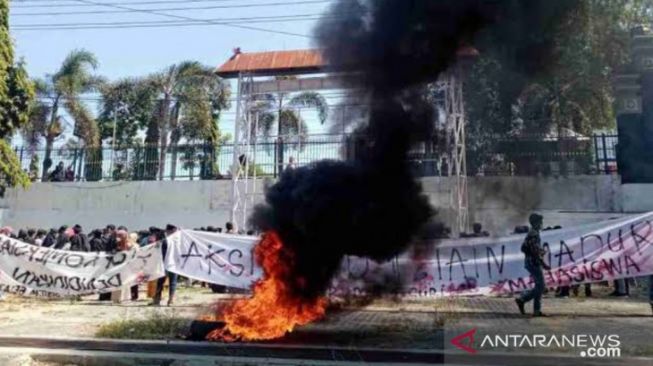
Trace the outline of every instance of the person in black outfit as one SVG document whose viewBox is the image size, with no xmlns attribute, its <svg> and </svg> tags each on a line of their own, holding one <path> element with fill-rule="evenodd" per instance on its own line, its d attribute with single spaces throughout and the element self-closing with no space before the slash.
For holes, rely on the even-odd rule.
<svg viewBox="0 0 653 366">
<path fill-rule="evenodd" d="M 545 286 L 545 282 L 543 270 L 550 270 L 550 266 L 543 260 L 546 253 L 541 243 L 540 232 L 543 225 L 543 216 L 534 213 L 529 216 L 529 221 L 531 228 L 525 239 L 521 249 L 525 256 L 525 267 L 535 282 L 535 287 L 523 293 L 520 297 L 515 300 L 521 314 L 525 314 L 524 304 L 532 300 L 534 301 L 534 317 L 541 317 L 545 316 L 541 311 L 541 301 Z"/>
<path fill-rule="evenodd" d="M 87 252 L 91 251 L 89 242 L 88 237 L 84 234 L 81 226 L 76 224 L 73 228 L 74 234 L 70 240 L 71 244 L 71 251 L 83 252 Z"/>
<path fill-rule="evenodd" d="M 43 242 L 47 234 L 47 231 L 43 229 L 38 229 L 40 230 L 37 230 L 35 238 L 35 244 L 38 246 L 42 246 L 43 244 Z"/>
<path fill-rule="evenodd" d="M 55 243 L 54 249 L 61 249 L 68 243 L 70 239 L 66 233 L 66 231 L 68 227 L 64 225 L 59 228 L 57 237 Z"/>
<path fill-rule="evenodd" d="M 107 225 L 107 226 L 104 231 L 102 239 L 103 241 L 103 247 L 104 251 L 108 252 L 112 252 L 116 250 L 117 250 L 116 239 L 115 235 L 116 229 L 117 228 L 113 225 Z"/>
<path fill-rule="evenodd" d="M 55 244 L 56 240 L 57 231 L 54 229 L 50 229 L 50 230 L 45 237 L 43 241 L 42 247 L 51 247 Z"/>
<path fill-rule="evenodd" d="M 98 229 L 91 231 L 89 243 L 91 252 L 103 252 L 104 250 L 104 243 L 102 239 L 102 231 Z"/>
<path fill-rule="evenodd" d="M 19 229 L 18 236 L 17 234 L 17 239 L 23 242 L 28 242 L 27 233 L 24 229 Z"/>
<path fill-rule="evenodd" d="M 53 172 L 51 172 L 49 177 L 50 181 L 55 182 L 64 182 L 65 180 L 65 173 L 64 166 L 63 162 L 60 162 L 56 167 Z"/>
<path fill-rule="evenodd" d="M 116 226 L 110 224 L 105 228 L 101 239 L 102 243 L 101 247 L 103 252 L 113 252 L 117 250 L 116 231 Z M 111 301 L 111 292 L 106 293 L 101 293 L 99 296 L 99 301 Z"/>
<path fill-rule="evenodd" d="M 26 242 L 34 245 L 35 244 L 36 236 L 36 230 L 32 228 L 31 228 L 27 230 L 27 233 Z"/>
</svg>

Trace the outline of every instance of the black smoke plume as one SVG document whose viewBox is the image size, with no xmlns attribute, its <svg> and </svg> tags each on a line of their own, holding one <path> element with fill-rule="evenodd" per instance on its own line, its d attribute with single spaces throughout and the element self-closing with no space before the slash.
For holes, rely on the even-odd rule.
<svg viewBox="0 0 653 366">
<path fill-rule="evenodd" d="M 365 256 L 381 262 L 401 253 L 435 212 L 410 172 L 407 153 L 412 144 L 431 138 L 435 115 L 433 107 L 426 96 L 425 87 L 456 61 L 457 51 L 463 46 L 472 45 L 476 34 L 503 16 L 534 16 L 526 4 L 534 5 L 533 9 L 550 0 L 510 1 L 452 0 L 339 0 L 332 6 L 331 13 L 316 29 L 318 44 L 333 71 L 350 73 L 351 84 L 370 106 L 368 123 L 358 129 L 366 144 L 350 162 L 323 161 L 310 166 L 284 172 L 277 183 L 266 192 L 266 204 L 256 208 L 251 219 L 252 225 L 263 231 L 273 230 L 278 233 L 288 251 L 288 265 L 291 269 L 287 282 L 296 295 L 312 298 L 323 294 L 345 255 Z"/>
</svg>

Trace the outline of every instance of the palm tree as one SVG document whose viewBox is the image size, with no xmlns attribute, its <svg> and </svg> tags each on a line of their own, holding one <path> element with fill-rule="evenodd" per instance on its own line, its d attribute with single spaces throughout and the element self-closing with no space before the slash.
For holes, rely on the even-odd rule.
<svg viewBox="0 0 653 366">
<path fill-rule="evenodd" d="M 313 108 L 317 110 L 320 123 L 324 125 L 328 116 L 328 104 L 326 100 L 321 94 L 314 92 L 304 92 L 292 95 L 286 93 L 266 94 L 257 96 L 249 112 L 253 115 L 257 115 L 258 121 L 258 132 L 252 123 L 251 135 L 253 139 L 260 133 L 264 140 L 268 140 L 276 128 L 278 147 L 278 154 L 276 154 L 276 163 L 275 172 L 282 173 L 284 160 L 284 143 L 293 143 L 298 145 L 301 149 L 306 141 L 308 133 L 308 126 L 299 112 L 300 108 Z"/>
<path fill-rule="evenodd" d="M 217 128 L 217 119 L 220 111 L 228 106 L 229 91 L 227 85 L 216 75 L 211 68 L 194 61 L 186 61 L 179 64 L 171 66 L 164 71 L 151 77 L 151 81 L 158 89 L 160 94 L 155 117 L 157 123 L 149 123 L 147 135 L 150 141 L 158 136 L 159 142 L 159 179 L 163 179 L 165 158 L 169 144 L 172 148 L 172 168 L 173 179 L 176 171 L 177 159 L 177 147 L 182 138 L 186 136 L 189 140 L 200 139 L 215 145 L 219 139 L 219 132 Z"/>
<path fill-rule="evenodd" d="M 75 121 L 75 129 L 74 134 L 82 140 L 87 148 L 97 148 L 95 152 L 87 155 L 87 174 L 87 178 L 97 175 L 97 154 L 100 150 L 100 143 L 98 126 L 89 109 L 81 100 L 79 95 L 96 90 L 103 83 L 103 79 L 92 74 L 92 70 L 97 68 L 98 62 L 94 54 L 85 50 L 75 50 L 68 55 L 57 72 L 43 80 L 35 81 L 38 99 L 32 109 L 29 123 L 23 129 L 23 134 L 33 149 L 40 143 L 40 138 L 45 138 L 45 157 L 43 163 L 42 179 L 46 179 L 48 170 L 52 164 L 51 156 L 55 139 L 61 135 L 64 129 L 62 122 L 63 118 L 60 113 L 65 110 Z"/>
</svg>

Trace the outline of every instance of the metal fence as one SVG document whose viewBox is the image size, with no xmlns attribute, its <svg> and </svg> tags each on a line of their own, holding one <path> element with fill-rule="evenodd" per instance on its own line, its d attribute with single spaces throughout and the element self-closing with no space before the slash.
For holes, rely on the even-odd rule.
<svg viewBox="0 0 653 366">
<path fill-rule="evenodd" d="M 618 136 L 615 134 L 606 134 L 606 133 L 594 135 L 593 138 L 595 153 L 596 170 L 603 173 L 610 174 L 617 172 L 617 165 L 616 148 L 618 141 Z"/>
<path fill-rule="evenodd" d="M 234 144 L 225 144 L 219 147 L 199 144 L 168 146 L 162 155 L 159 146 L 135 146 L 115 148 L 54 148 L 45 175 L 43 171 L 46 153 L 43 149 L 31 150 L 25 147 L 15 147 L 23 169 L 30 173 L 32 180 L 81 181 L 170 180 L 229 179 L 233 158 Z M 558 138 L 547 136 L 507 137 L 503 136 L 492 136 L 476 141 L 472 138 L 468 150 L 468 175 L 537 175 L 616 174 L 615 146 L 618 140 L 616 135 L 602 135 L 590 137 Z M 249 175 L 276 177 L 292 159 L 295 166 L 301 166 L 325 159 L 343 160 L 352 158 L 359 149 L 360 138 L 347 135 L 311 135 L 304 141 L 271 138 L 249 146 L 249 151 L 243 150 L 240 160 L 247 158 L 250 167 Z M 452 168 L 436 142 L 417 144 L 408 156 L 412 167 L 417 176 L 429 176 L 448 175 Z M 64 167 L 61 174 L 53 173 L 60 163 Z"/>
</svg>

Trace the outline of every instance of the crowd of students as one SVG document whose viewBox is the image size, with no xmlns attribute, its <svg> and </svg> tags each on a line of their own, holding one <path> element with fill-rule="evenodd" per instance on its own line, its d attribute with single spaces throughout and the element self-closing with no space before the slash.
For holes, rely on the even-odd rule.
<svg viewBox="0 0 653 366">
<path fill-rule="evenodd" d="M 129 251 L 136 247 L 140 247 L 161 241 L 163 254 L 165 258 L 168 244 L 166 238 L 178 230 L 175 225 L 169 224 L 163 229 L 156 227 L 151 227 L 146 230 L 131 232 L 124 226 L 116 226 L 111 224 L 102 229 L 94 229 L 89 234 L 85 233 L 81 225 L 75 225 L 71 227 L 63 226 L 57 229 L 21 229 L 16 231 L 10 227 L 0 228 L 0 234 L 37 246 L 79 252 L 106 252 Z M 167 278 L 169 291 L 167 303 L 169 306 L 173 304 L 179 276 L 171 272 L 166 272 L 166 276 L 156 280 L 156 288 L 151 305 L 157 306 L 161 304 L 163 290 Z M 118 303 L 127 300 L 137 301 L 139 296 L 139 290 L 138 285 L 128 289 L 111 293 L 100 294 L 99 301 L 111 301 Z M 210 226 L 196 229 L 202 231 L 218 233 L 222 233 L 223 229 Z M 234 225 L 228 222 L 225 226 L 224 232 L 228 234 L 235 234 Z M 221 292 L 225 289 L 220 286 L 211 286 L 214 292 Z M 0 291 L 0 300 L 4 297 Z"/>
<path fill-rule="evenodd" d="M 107 225 L 104 229 L 94 229 L 87 235 L 79 224 L 72 227 L 62 226 L 57 229 L 23 229 L 16 231 L 8 227 L 0 228 L 0 233 L 33 245 L 57 249 L 82 252 L 108 252 L 125 251 L 157 242 L 162 242 L 162 253 L 165 258 L 167 250 L 167 237 L 173 234 L 178 230 L 176 226 L 169 224 L 163 229 L 152 227 L 146 230 L 131 232 L 124 226 Z M 167 271 L 165 276 L 155 281 L 156 288 L 151 305 L 157 306 L 161 304 L 163 291 L 166 280 L 168 280 L 169 288 L 167 305 L 172 305 L 174 301 L 178 279 L 177 274 Z M 126 300 L 138 301 L 139 291 L 138 285 L 128 289 L 100 295 L 99 301 L 107 301 L 120 302 Z M 634 279 L 622 279 L 614 281 L 614 291 L 609 295 L 616 297 L 630 296 L 630 286 Z M 571 293 L 578 296 L 580 285 L 556 288 L 556 297 L 568 297 Z M 462 237 L 484 237 L 490 235 L 483 231 L 481 224 L 475 224 L 473 233 L 460 235 Z M 194 229 L 200 231 L 222 233 L 223 229 L 219 227 L 208 226 Z M 228 234 L 237 234 L 232 223 L 227 222 L 224 232 Z M 653 276 L 650 276 L 649 295 L 653 312 Z M 215 285 L 208 285 L 215 292 L 223 292 L 227 290 L 225 286 Z M 584 284 L 585 296 L 591 297 L 592 293 L 590 284 Z M 539 239 L 539 230 L 560 229 L 556 228 L 537 229 Z M 536 306 L 536 314 L 540 307 Z M 542 288 L 540 292 L 544 292 L 543 283 Z M 247 232 L 249 236 L 254 232 Z M 515 232 L 520 232 L 516 227 Z"/>
</svg>

